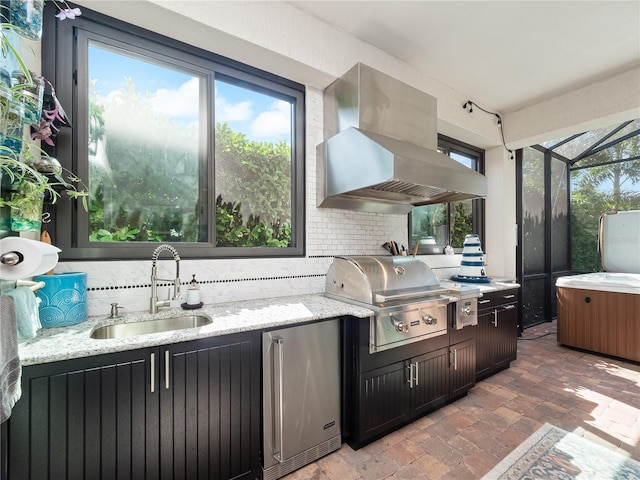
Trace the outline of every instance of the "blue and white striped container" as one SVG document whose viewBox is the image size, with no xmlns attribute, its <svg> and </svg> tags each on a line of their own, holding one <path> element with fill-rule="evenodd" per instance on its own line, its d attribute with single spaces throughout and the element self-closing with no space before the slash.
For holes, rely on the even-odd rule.
<svg viewBox="0 0 640 480">
<path fill-rule="evenodd" d="M 459 277 L 474 279 L 484 279 L 487 277 L 485 269 L 486 265 L 484 260 L 481 242 L 478 234 L 470 234 L 465 237 L 463 245 L 462 257 Z"/>
</svg>

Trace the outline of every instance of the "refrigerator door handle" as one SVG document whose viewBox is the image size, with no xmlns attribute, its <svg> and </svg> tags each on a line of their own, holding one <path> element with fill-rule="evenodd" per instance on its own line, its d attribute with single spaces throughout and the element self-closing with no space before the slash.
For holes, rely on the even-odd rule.
<svg viewBox="0 0 640 480">
<path fill-rule="evenodd" d="M 274 432 L 273 445 L 277 450 L 273 452 L 273 456 L 278 462 L 282 463 L 283 441 L 283 437 L 282 433 L 283 427 L 283 404 L 282 400 L 283 394 L 283 349 L 284 339 L 281 337 L 272 337 L 273 348 L 272 353 L 274 385 L 273 383 L 274 427 Z"/>
</svg>

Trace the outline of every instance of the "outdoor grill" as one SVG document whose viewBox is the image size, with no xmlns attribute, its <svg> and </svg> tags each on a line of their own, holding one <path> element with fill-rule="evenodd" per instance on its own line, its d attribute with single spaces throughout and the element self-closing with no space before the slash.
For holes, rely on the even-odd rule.
<svg viewBox="0 0 640 480">
<path fill-rule="evenodd" d="M 430 268 L 421 260 L 408 256 L 360 256 L 356 257 L 336 257 L 327 273 L 325 293 L 330 297 L 369 308 L 376 313 L 370 320 L 370 354 L 437 336 L 446 334 L 449 323 L 454 329 L 477 324 L 477 299 L 480 295 L 479 289 L 469 286 L 457 284 L 451 287 L 444 287 Z M 448 317 L 448 305 L 455 302 L 457 307 L 450 320 Z"/>
</svg>

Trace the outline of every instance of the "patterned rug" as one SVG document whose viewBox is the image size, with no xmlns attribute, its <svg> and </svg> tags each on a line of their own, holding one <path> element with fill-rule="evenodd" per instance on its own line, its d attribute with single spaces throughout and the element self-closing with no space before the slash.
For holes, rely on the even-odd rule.
<svg viewBox="0 0 640 480">
<path fill-rule="evenodd" d="M 567 480 L 571 479 L 590 480 L 640 480 L 640 463 L 604 446 L 595 443 L 578 435 L 566 431 L 549 424 L 545 424 L 490 471 L 482 480 Z"/>
</svg>

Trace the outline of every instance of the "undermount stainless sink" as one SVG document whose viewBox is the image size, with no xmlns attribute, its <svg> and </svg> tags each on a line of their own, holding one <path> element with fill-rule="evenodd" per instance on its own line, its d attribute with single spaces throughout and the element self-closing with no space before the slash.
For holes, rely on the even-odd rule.
<svg viewBox="0 0 640 480">
<path fill-rule="evenodd" d="M 181 316 L 159 319 L 128 323 L 106 325 L 95 329 L 90 336 L 95 339 L 110 339 L 121 338 L 139 335 L 170 331 L 182 329 L 200 327 L 212 323 L 212 319 L 203 315 L 181 315 Z"/>
</svg>

